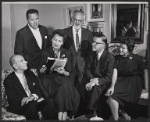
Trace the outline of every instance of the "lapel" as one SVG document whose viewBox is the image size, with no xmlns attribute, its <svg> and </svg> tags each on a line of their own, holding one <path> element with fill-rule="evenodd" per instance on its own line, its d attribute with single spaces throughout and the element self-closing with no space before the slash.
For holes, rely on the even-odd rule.
<svg viewBox="0 0 150 122">
<path fill-rule="evenodd" d="M 62 47 L 60 53 L 60 58 L 66 58 L 66 54 L 64 49 Z"/>
<path fill-rule="evenodd" d="M 14 82 L 16 87 L 17 85 L 19 89 L 20 88 L 21 91 L 27 96 L 25 91 L 23 87 L 15 73 L 14 71 L 13 73 L 14 77 Z"/>
<path fill-rule="evenodd" d="M 73 28 L 72 30 L 73 26 L 71 26 L 70 28 L 69 26 L 70 37 L 71 35 L 71 40 L 69 40 L 73 42 L 72 43 L 73 51 L 76 52 L 76 48 L 75 47 L 73 34 Z"/>
<path fill-rule="evenodd" d="M 44 47 L 45 42 L 44 39 L 45 39 L 44 34 L 45 36 L 44 31 L 42 31 L 41 25 L 39 25 L 39 29 L 42 39 L 42 50 Z"/>
<path fill-rule="evenodd" d="M 26 78 L 28 87 L 29 87 L 29 89 L 31 92 L 32 94 L 33 88 L 33 81 L 32 83 L 31 79 L 27 73 L 25 72 L 24 74 Z"/>
<path fill-rule="evenodd" d="M 39 50 L 41 50 L 37 43 L 37 42 L 33 34 L 28 25 L 26 25 L 27 28 L 29 33 L 28 34 L 30 35 L 26 35 L 30 37 L 31 37 L 31 41 L 33 41 L 36 46 Z M 41 32 L 40 31 L 40 33 L 41 33 Z M 42 34 L 41 35 L 42 37 Z M 42 39 L 43 41 L 43 38 Z M 43 42 L 42 41 L 42 43 L 43 43 Z M 43 44 L 42 45 L 43 47 Z"/>
<path fill-rule="evenodd" d="M 73 43 L 73 49 L 76 53 L 76 50 L 74 42 L 73 33 L 73 28 L 72 30 L 73 26 L 72 25 L 71 30 L 72 37 Z"/>
<path fill-rule="evenodd" d="M 97 57 L 97 53 L 95 51 L 93 54 L 93 58 L 94 60 L 95 58 L 94 63 L 95 68 L 93 69 L 96 69 L 98 62 Z"/>
<path fill-rule="evenodd" d="M 99 71 L 105 70 L 106 58 L 106 50 L 104 50 L 99 60 L 98 61 L 96 68 L 96 71 L 98 71 L 101 70 Z M 97 58 L 97 57 L 96 56 L 96 58 Z"/>
<path fill-rule="evenodd" d="M 84 39 L 85 36 L 86 38 L 86 33 L 84 33 L 84 29 L 85 28 L 81 27 L 81 44 Z"/>
<path fill-rule="evenodd" d="M 48 51 L 49 57 L 54 58 L 54 52 L 52 47 L 51 45 L 48 49 Z"/>
</svg>

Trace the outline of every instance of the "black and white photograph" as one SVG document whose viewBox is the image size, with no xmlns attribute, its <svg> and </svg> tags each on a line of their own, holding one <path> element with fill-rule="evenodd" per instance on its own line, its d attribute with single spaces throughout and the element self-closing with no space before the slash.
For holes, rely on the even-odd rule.
<svg viewBox="0 0 150 122">
<path fill-rule="evenodd" d="M 20 121 L 37 120 L 42 121 L 46 120 L 67 121 L 123 121 L 149 121 L 149 61 L 150 52 L 149 41 L 149 2 L 134 2 L 130 1 L 126 2 L 114 2 L 116 1 L 104 2 L 99 1 L 97 2 L 90 1 L 70 2 L 64 1 L 48 2 L 44 1 L 34 2 L 27 1 L 21 2 L 14 1 L 1 2 L 1 121 Z"/>
</svg>

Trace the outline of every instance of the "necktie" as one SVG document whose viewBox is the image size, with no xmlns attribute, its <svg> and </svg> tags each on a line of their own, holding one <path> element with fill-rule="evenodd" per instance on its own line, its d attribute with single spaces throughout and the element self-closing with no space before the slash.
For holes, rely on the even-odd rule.
<svg viewBox="0 0 150 122">
<path fill-rule="evenodd" d="M 24 74 L 22 75 L 23 81 L 23 86 L 26 93 L 28 97 L 31 95 L 31 90 L 30 92 L 29 88 L 27 84 L 27 81 Z"/>
<path fill-rule="evenodd" d="M 80 44 L 79 43 L 79 39 L 78 30 L 80 29 L 76 29 L 76 51 L 78 52 Z"/>
</svg>

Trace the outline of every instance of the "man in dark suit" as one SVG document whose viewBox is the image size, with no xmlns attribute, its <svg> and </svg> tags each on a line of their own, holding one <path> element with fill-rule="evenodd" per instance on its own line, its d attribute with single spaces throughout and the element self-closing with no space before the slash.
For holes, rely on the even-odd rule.
<svg viewBox="0 0 150 122">
<path fill-rule="evenodd" d="M 93 40 L 92 49 L 93 50 L 89 55 L 88 59 L 86 63 L 85 70 L 86 77 L 86 81 L 88 81 L 85 86 L 87 93 L 88 97 L 89 96 L 87 100 L 88 101 L 88 105 L 87 107 L 89 111 L 92 116 L 95 116 L 94 113 L 97 109 L 99 103 L 98 101 L 102 98 L 100 98 L 105 91 L 109 86 L 111 83 L 113 71 L 113 68 L 115 60 L 112 54 L 110 54 L 107 50 L 107 39 L 103 34 L 96 32 L 95 33 L 93 36 Z"/>
<path fill-rule="evenodd" d="M 139 36 L 138 31 L 138 21 L 136 20 L 134 21 L 133 21 L 132 25 L 128 30 L 125 35 L 125 36 L 134 37 L 138 37 Z"/>
<path fill-rule="evenodd" d="M 14 113 L 18 114 L 23 115 L 29 120 L 34 120 L 39 119 L 38 113 L 39 111 L 43 113 L 43 115 L 45 115 L 44 111 L 48 110 L 48 101 L 44 100 L 45 99 L 41 96 L 39 87 L 38 86 L 38 81 L 36 76 L 30 71 L 31 70 L 27 71 L 27 63 L 21 55 L 13 55 L 10 59 L 10 64 L 14 70 L 4 81 L 4 85 L 6 90 L 7 97 L 9 105 L 8 110 Z"/>
<path fill-rule="evenodd" d="M 39 15 L 38 10 L 34 9 L 30 9 L 26 12 L 26 16 L 28 24 L 24 27 L 18 31 L 17 30 L 15 45 L 14 49 L 14 53 L 17 54 L 23 55 L 23 56 L 28 62 L 29 68 L 32 69 L 36 69 L 40 68 L 43 63 L 42 58 L 43 60 L 42 56 L 44 56 L 44 53 L 41 51 L 43 50 L 50 46 L 50 42 L 48 37 L 48 33 L 46 27 L 39 25 Z"/>
<path fill-rule="evenodd" d="M 71 54 L 72 66 L 72 71 L 70 75 L 71 80 L 78 90 L 81 96 L 81 100 L 80 101 L 84 103 L 82 99 L 82 91 L 81 86 L 84 73 L 85 61 L 89 51 L 91 50 L 91 43 L 93 38 L 92 33 L 88 30 L 82 27 L 82 24 L 84 20 L 84 13 L 82 11 L 76 10 L 73 13 L 73 19 L 72 17 L 73 23 L 74 24 L 70 27 L 64 29 L 64 32 L 66 32 L 67 38 L 66 42 L 64 43 L 64 47 L 70 50 Z M 80 108 L 83 106 L 81 105 L 82 106 L 78 108 Z"/>
</svg>

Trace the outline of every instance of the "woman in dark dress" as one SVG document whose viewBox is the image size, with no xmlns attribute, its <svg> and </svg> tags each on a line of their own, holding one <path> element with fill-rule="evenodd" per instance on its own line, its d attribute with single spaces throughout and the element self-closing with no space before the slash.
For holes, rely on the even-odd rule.
<svg viewBox="0 0 150 122">
<path fill-rule="evenodd" d="M 79 94 L 78 92 L 71 82 L 68 76 L 70 75 L 71 67 L 71 65 L 70 52 L 62 47 L 63 44 L 65 40 L 65 36 L 63 31 L 61 30 L 57 30 L 53 32 L 52 39 L 52 46 L 45 50 L 46 57 L 45 58 L 45 63 L 46 65 L 47 57 L 54 58 L 67 58 L 67 62 L 65 67 L 63 68 L 58 68 L 51 71 L 44 66 L 40 69 L 41 74 L 40 75 L 40 76 L 44 90 L 45 91 L 43 91 L 46 98 L 53 98 L 55 103 L 56 111 L 58 114 L 58 120 L 66 120 L 68 115 L 68 114 L 72 116 L 75 114 L 78 108 L 79 102 Z"/>
<path fill-rule="evenodd" d="M 138 100 L 141 94 L 142 90 L 144 86 L 144 72 L 145 66 L 144 68 L 144 63 L 140 56 L 137 55 L 132 53 L 135 44 L 133 39 L 127 38 L 121 42 L 120 55 L 122 56 L 117 58 L 116 59 L 113 76 L 112 78 L 112 82 L 111 86 L 108 90 L 106 95 L 110 96 L 108 100 L 108 103 L 111 109 L 112 115 L 115 120 L 118 120 L 119 115 L 118 114 L 119 106 L 124 107 L 126 102 L 132 103 L 136 103 Z M 123 114 L 126 120 L 130 120 L 132 118 L 126 113 Z"/>
</svg>

